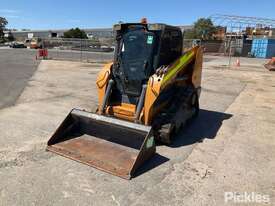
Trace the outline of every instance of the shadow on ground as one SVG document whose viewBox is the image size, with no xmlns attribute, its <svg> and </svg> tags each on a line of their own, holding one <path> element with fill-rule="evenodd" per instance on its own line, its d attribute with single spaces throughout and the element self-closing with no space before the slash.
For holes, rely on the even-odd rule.
<svg viewBox="0 0 275 206">
<path fill-rule="evenodd" d="M 134 178 L 150 170 L 155 168 L 168 161 L 169 161 L 169 158 L 163 156 L 157 153 L 156 153 L 153 158 L 145 162 L 145 164 L 140 167 L 134 174 L 133 178 Z"/>
<path fill-rule="evenodd" d="M 191 120 L 179 134 L 178 134 L 170 147 L 179 147 L 192 144 L 203 141 L 203 139 L 207 138 L 210 139 L 214 139 L 224 120 L 230 119 L 230 118 L 234 115 L 225 113 L 201 109 L 199 115 L 196 119 Z"/>
<path fill-rule="evenodd" d="M 213 111 L 205 110 L 201 109 L 199 115 L 196 119 L 191 120 L 186 126 L 175 138 L 172 145 L 169 145 L 169 147 L 182 147 L 194 144 L 198 142 L 202 142 L 206 138 L 210 139 L 214 139 L 222 124 L 224 120 L 230 119 L 234 115 L 225 113 Z M 169 159 L 157 153 L 153 158 L 148 161 L 136 172 L 134 178 L 150 170 L 155 168 L 168 161 Z"/>
</svg>

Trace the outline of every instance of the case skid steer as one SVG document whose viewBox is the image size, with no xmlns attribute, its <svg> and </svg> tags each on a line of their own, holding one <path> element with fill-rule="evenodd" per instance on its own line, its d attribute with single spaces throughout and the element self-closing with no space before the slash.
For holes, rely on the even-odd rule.
<svg viewBox="0 0 275 206">
<path fill-rule="evenodd" d="M 183 126 L 187 120 L 197 115 L 199 111 L 199 102 L 202 67 L 202 49 L 198 46 L 191 49 L 186 52 L 182 53 L 183 37 L 180 28 L 163 24 L 150 24 L 143 23 L 126 23 L 114 25 L 116 45 L 113 62 L 105 65 L 98 75 L 96 83 L 98 94 L 98 105 L 96 111 L 92 112 L 76 109 L 72 110 L 48 142 L 47 150 L 83 163 L 120 177 L 130 179 L 141 165 L 155 154 L 156 150 L 155 141 L 170 144 L 174 136 Z"/>
</svg>

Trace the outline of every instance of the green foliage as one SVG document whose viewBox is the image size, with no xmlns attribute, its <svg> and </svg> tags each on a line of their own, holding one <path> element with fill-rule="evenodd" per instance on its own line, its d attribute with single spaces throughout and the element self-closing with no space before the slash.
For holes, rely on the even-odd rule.
<svg viewBox="0 0 275 206">
<path fill-rule="evenodd" d="M 64 38 L 75 38 L 88 39 L 87 35 L 86 35 L 85 31 L 81 30 L 78 28 L 73 29 L 73 28 L 69 30 L 64 33 Z"/>
<path fill-rule="evenodd" d="M 194 28 L 197 35 L 202 37 L 202 39 L 211 39 L 213 34 L 216 32 L 216 28 L 213 24 L 210 18 L 201 18 L 195 23 Z"/>
<path fill-rule="evenodd" d="M 5 27 L 8 23 L 8 22 L 4 17 L 0 17 L 0 37 L 2 38 L 4 35 L 3 31 L 5 28 Z"/>
<path fill-rule="evenodd" d="M 189 29 L 185 31 L 184 34 L 184 38 L 187 39 L 197 39 L 197 36 L 194 29 Z"/>
<path fill-rule="evenodd" d="M 208 40 L 213 38 L 212 35 L 216 32 L 216 28 L 213 24 L 213 23 L 210 18 L 199 18 L 194 24 L 194 28 L 186 31 L 185 34 L 185 38 L 188 39 L 197 39 Z"/>
</svg>

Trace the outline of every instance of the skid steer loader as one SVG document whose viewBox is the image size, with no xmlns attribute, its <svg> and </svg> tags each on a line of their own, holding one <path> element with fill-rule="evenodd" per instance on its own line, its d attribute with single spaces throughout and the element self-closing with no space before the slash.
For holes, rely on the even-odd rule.
<svg viewBox="0 0 275 206">
<path fill-rule="evenodd" d="M 202 67 L 202 49 L 198 46 L 182 53 L 183 37 L 181 30 L 177 27 L 161 24 L 151 24 L 143 23 L 126 23 L 114 25 L 116 45 L 113 62 L 105 65 L 98 75 L 96 83 L 98 94 L 98 105 L 96 111 L 92 112 L 76 109 L 72 110 L 48 142 L 47 150 L 83 163 L 123 178 L 130 179 L 141 165 L 156 153 L 155 140 L 169 145 L 175 135 L 187 120 L 197 115 L 199 111 L 199 102 Z"/>
</svg>

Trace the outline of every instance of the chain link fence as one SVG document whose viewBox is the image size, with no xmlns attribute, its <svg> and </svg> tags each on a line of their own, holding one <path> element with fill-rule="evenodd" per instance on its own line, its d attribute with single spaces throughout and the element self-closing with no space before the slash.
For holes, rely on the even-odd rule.
<svg viewBox="0 0 275 206">
<path fill-rule="evenodd" d="M 54 38 L 47 39 L 43 39 L 41 42 L 41 47 L 48 49 L 48 58 L 52 59 L 63 60 L 77 61 L 90 62 L 107 62 L 113 60 L 114 50 L 114 43 L 113 39 L 108 38 L 99 40 L 95 39 L 76 39 Z M 184 39 L 183 44 L 183 52 L 197 45 L 201 45 L 204 49 L 204 53 L 209 55 L 218 56 L 223 56 L 228 57 L 228 65 L 231 66 L 232 57 L 266 58 L 270 58 L 275 55 L 275 39 L 263 42 L 255 42 L 251 40 L 237 39 L 228 38 L 229 39 L 217 41 L 202 41 L 198 39 Z"/>
<path fill-rule="evenodd" d="M 202 45 L 205 54 L 215 56 L 221 56 L 228 57 L 228 66 L 231 66 L 232 62 L 232 58 L 235 57 L 235 59 L 240 57 L 253 58 L 269 59 L 275 56 L 275 39 L 257 39 L 253 41 L 252 40 L 236 39 L 229 39 L 217 41 L 203 41 L 196 39 L 184 39 L 183 44 L 183 50 L 185 51 L 191 48 L 196 45 Z"/>
<path fill-rule="evenodd" d="M 41 48 L 44 48 L 48 50 L 48 59 L 65 60 L 75 61 L 92 62 L 105 62 L 113 60 L 113 54 L 114 48 L 110 40 L 101 41 L 94 39 L 77 39 L 57 38 L 51 38 L 47 39 L 42 39 L 40 45 L 41 43 Z"/>
</svg>

